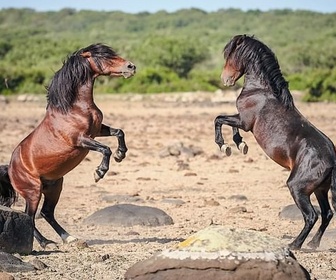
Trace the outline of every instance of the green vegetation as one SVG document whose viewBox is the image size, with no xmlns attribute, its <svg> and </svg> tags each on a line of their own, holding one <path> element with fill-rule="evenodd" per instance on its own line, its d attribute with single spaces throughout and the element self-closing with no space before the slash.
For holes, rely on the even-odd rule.
<svg viewBox="0 0 336 280">
<path fill-rule="evenodd" d="M 129 59 L 137 65 L 138 74 L 130 80 L 101 78 L 96 82 L 96 92 L 135 92 L 144 93 L 201 90 L 212 91 L 221 87 L 219 77 L 223 61 L 222 51 L 225 44 L 236 34 L 253 34 L 272 48 L 277 56 L 283 72 L 292 90 L 306 90 L 305 101 L 336 100 L 336 14 L 326 14 L 304 11 L 276 10 L 265 12 L 254 10 L 245 12 L 235 9 L 220 10 L 208 13 L 198 9 L 188 9 L 170 13 L 165 12 L 129 14 L 117 11 L 106 12 L 66 9 L 56 12 L 39 12 L 29 9 L 6 9 L 0 11 L 0 94 L 8 94 L 21 92 L 36 93 L 45 93 L 45 87 L 69 54 L 92 43 L 101 42 L 112 46 L 120 55 Z"/>
</svg>

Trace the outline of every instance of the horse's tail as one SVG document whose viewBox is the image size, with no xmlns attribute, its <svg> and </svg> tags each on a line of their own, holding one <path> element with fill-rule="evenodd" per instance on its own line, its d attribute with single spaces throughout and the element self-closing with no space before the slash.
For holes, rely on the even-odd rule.
<svg viewBox="0 0 336 280">
<path fill-rule="evenodd" d="M 15 203 L 17 196 L 15 191 L 10 181 L 10 179 L 8 173 L 8 165 L 1 165 L 0 168 L 0 205 L 6 206 L 9 207 Z"/>
<path fill-rule="evenodd" d="M 336 211 L 336 161 L 335 159 L 334 165 L 332 170 L 331 183 L 331 193 L 332 205 L 335 211 Z"/>
</svg>

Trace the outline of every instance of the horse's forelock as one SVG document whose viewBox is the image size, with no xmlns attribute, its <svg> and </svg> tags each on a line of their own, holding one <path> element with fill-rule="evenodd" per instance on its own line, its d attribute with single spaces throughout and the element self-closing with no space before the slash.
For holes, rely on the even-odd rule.
<svg viewBox="0 0 336 280">
<path fill-rule="evenodd" d="M 245 35 L 238 35 L 234 36 L 224 48 L 223 53 L 224 53 L 224 57 L 225 59 L 229 57 L 232 53 L 236 52 L 238 48 L 242 46 L 245 42 L 245 40 L 249 40 L 247 39 L 252 38 L 254 37 L 252 35 L 251 37 L 244 34 Z"/>
</svg>

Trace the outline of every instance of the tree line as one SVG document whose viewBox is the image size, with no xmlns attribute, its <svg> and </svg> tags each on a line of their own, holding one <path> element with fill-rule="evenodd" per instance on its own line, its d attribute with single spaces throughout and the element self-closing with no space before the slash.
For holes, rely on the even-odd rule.
<svg viewBox="0 0 336 280">
<path fill-rule="evenodd" d="M 110 45 L 122 56 L 134 62 L 138 69 L 137 76 L 129 80 L 101 78 L 96 81 L 96 92 L 109 93 L 122 93 L 126 92 L 151 93 L 182 91 L 213 91 L 222 87 L 219 77 L 223 63 L 223 47 L 235 34 L 245 34 L 254 35 L 269 46 L 277 56 L 284 76 L 289 82 L 290 90 L 302 90 L 306 92 L 304 99 L 308 101 L 336 100 L 336 13 L 327 14 L 308 11 L 274 10 L 263 12 L 258 10 L 242 11 L 238 9 L 222 9 L 215 12 L 207 12 L 197 9 L 185 9 L 170 13 L 163 11 L 148 13 L 129 14 L 118 11 L 97 11 L 66 9 L 55 12 L 40 12 L 30 9 L 2 9 L 0 15 L 0 94 L 27 93 L 45 93 L 45 88 L 56 71 L 62 66 L 62 62 L 73 52 L 90 44 L 100 42 Z"/>
</svg>

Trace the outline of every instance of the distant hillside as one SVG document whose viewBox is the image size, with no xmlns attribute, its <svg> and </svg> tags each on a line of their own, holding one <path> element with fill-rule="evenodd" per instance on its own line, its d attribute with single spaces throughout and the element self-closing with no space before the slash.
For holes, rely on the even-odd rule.
<svg viewBox="0 0 336 280">
<path fill-rule="evenodd" d="M 130 14 L 119 12 L 76 11 L 72 9 L 64 9 L 58 12 L 39 12 L 29 9 L 6 9 L 0 11 L 0 93 L 6 94 L 20 92 L 45 93 L 44 86 L 48 84 L 55 71 L 59 69 L 67 55 L 94 42 L 103 42 L 113 47 L 120 54 L 137 64 L 139 71 L 135 77 L 129 80 L 101 78 L 96 85 L 96 92 L 149 92 L 205 90 L 214 90 L 220 86 L 219 76 L 223 62 L 222 49 L 231 37 L 237 34 L 253 34 L 268 45 L 276 54 L 286 79 L 290 81 L 291 89 L 307 89 L 307 100 L 333 99 L 336 91 L 336 14 L 326 14 L 304 11 L 278 10 L 263 12 L 256 10 L 244 12 L 236 9 L 221 10 L 209 13 L 196 9 L 181 10 L 173 13 L 166 12 Z"/>
</svg>

